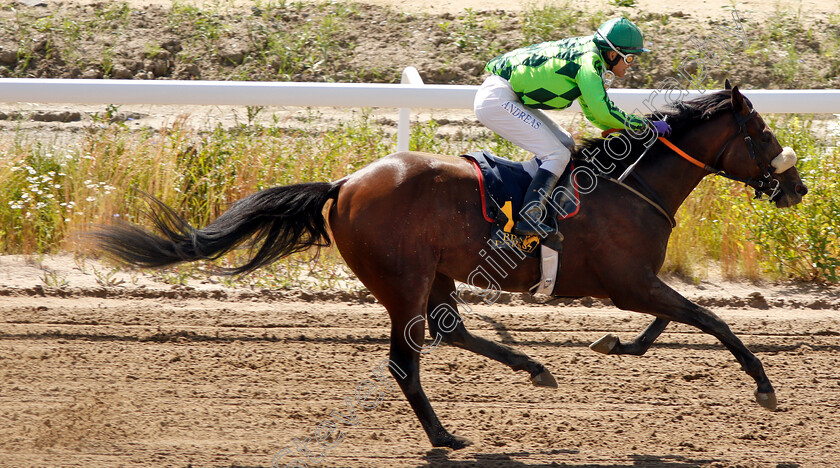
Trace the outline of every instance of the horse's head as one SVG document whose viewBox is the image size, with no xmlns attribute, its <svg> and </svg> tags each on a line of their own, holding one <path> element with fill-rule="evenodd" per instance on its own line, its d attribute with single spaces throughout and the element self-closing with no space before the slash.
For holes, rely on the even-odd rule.
<svg viewBox="0 0 840 468">
<path fill-rule="evenodd" d="M 756 196 L 766 194 L 780 208 L 793 206 L 801 202 L 802 198 L 808 191 L 795 168 L 796 155 L 790 147 L 783 148 L 776 137 L 750 103 L 740 92 L 737 86 L 731 87 L 727 79 L 726 88 L 731 94 L 732 114 L 724 113 L 719 117 L 728 127 L 726 139 L 717 154 L 712 167 L 722 170 L 731 175 L 744 180 L 747 184 L 756 189 Z"/>
</svg>

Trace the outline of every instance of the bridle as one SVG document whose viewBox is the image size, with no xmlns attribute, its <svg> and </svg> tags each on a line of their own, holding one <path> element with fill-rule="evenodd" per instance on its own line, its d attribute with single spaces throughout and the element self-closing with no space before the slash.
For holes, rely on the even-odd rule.
<svg viewBox="0 0 840 468">
<path fill-rule="evenodd" d="M 768 164 L 757 156 L 754 143 L 746 128 L 746 124 L 757 115 L 756 109 L 752 109 L 746 116 L 742 116 L 733 110 L 733 115 L 739 128 L 722 146 L 717 153 L 711 166 L 704 163 L 692 157 L 664 137 L 658 136 L 659 140 L 678 155 L 692 164 L 701 168 L 709 173 L 742 183 L 755 189 L 756 200 L 767 194 L 772 202 L 781 193 L 780 182 L 772 177 L 770 167 L 776 163 Z M 731 143 L 742 134 L 751 159 L 755 161 L 762 174 L 760 178 L 744 178 L 733 175 L 718 167 L 719 162 Z M 631 165 L 619 179 L 601 176 L 615 183 L 630 191 L 651 205 L 668 219 L 673 229 L 677 225 L 673 216 L 664 208 L 665 204 L 653 189 L 640 178 L 633 170 L 636 165 L 652 145 L 649 145 L 635 164 Z M 623 179 L 628 175 L 632 176 L 650 196 L 646 196 L 637 190 L 624 183 Z"/>
<path fill-rule="evenodd" d="M 717 175 L 741 182 L 755 189 L 756 199 L 760 198 L 763 194 L 768 194 L 772 200 L 779 192 L 780 186 L 779 180 L 773 178 L 770 166 L 767 163 L 757 156 L 754 143 L 746 128 L 746 124 L 757 115 L 756 109 L 752 109 L 746 116 L 742 116 L 734 111 L 734 117 L 739 126 L 739 131 L 728 140 L 718 152 L 712 167 L 718 167 L 718 163 L 730 142 L 742 133 L 751 159 L 756 162 L 761 172 L 761 178 L 740 178 L 724 172 L 722 170 L 714 173 Z"/>
<path fill-rule="evenodd" d="M 703 163 L 690 156 L 662 136 L 658 139 L 679 155 L 693 164 L 704 169 L 709 173 L 742 183 L 754 189 L 756 194 L 755 198 L 759 199 L 763 195 L 768 195 L 772 201 L 780 192 L 780 181 L 772 177 L 770 165 L 757 156 L 754 143 L 746 128 L 746 124 L 757 115 L 756 109 L 752 109 L 746 116 L 742 116 L 733 110 L 733 115 L 739 128 L 723 145 L 717 153 L 711 166 Z M 762 174 L 760 178 L 743 178 L 728 173 L 722 169 L 718 169 L 720 160 L 730 144 L 742 134 L 751 159 L 755 161 Z"/>
</svg>

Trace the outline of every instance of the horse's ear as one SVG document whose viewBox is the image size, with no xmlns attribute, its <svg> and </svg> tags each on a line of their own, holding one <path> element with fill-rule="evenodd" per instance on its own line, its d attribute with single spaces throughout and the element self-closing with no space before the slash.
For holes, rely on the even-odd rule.
<svg viewBox="0 0 840 468">
<path fill-rule="evenodd" d="M 731 99 L 733 110 L 737 113 L 744 115 L 748 114 L 750 110 L 743 95 L 740 92 L 738 86 L 734 86 L 731 90 Z"/>
<path fill-rule="evenodd" d="M 726 90 L 731 90 L 732 88 L 731 82 L 730 82 L 728 78 L 725 79 L 724 88 Z"/>
</svg>

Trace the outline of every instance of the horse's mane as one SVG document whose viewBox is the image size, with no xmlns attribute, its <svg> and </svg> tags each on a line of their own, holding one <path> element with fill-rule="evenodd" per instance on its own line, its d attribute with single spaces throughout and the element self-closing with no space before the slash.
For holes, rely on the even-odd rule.
<svg viewBox="0 0 840 468">
<path fill-rule="evenodd" d="M 671 127 L 673 136 L 677 136 L 685 132 L 701 121 L 708 120 L 723 112 L 732 111 L 731 90 L 724 90 L 709 94 L 687 101 L 680 101 L 661 110 L 656 114 L 649 114 L 644 117 L 656 121 L 664 116 Z M 572 155 L 572 161 L 577 166 L 587 166 L 597 170 L 597 172 L 603 172 L 605 166 L 614 165 L 616 169 L 606 174 L 615 175 L 637 160 L 644 148 L 644 144 L 649 138 L 642 140 L 631 137 L 625 129 L 620 132 L 627 134 L 632 147 L 629 155 L 621 160 L 608 157 L 610 153 L 605 146 L 610 136 L 606 138 L 586 138 L 576 148 Z M 590 156 L 595 155 L 601 165 L 595 167 L 592 162 L 586 162 L 584 152 Z M 648 152 L 644 159 L 654 158 L 657 153 L 664 153 L 655 147 Z M 748 106 L 752 107 L 748 100 Z"/>
</svg>

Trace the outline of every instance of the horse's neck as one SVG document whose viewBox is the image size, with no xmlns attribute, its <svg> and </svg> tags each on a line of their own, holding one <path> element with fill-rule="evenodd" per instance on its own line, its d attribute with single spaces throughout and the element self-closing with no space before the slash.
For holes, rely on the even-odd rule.
<svg viewBox="0 0 840 468">
<path fill-rule="evenodd" d="M 705 176 L 709 173 L 690 163 L 669 149 L 663 144 L 658 144 L 651 150 L 659 153 L 653 155 L 645 164 L 641 164 L 637 172 L 642 179 L 664 202 L 666 211 L 673 215 Z M 709 149 L 697 143 L 697 138 L 685 138 L 673 142 L 676 146 L 695 158 L 704 161 L 709 158 Z"/>
</svg>

